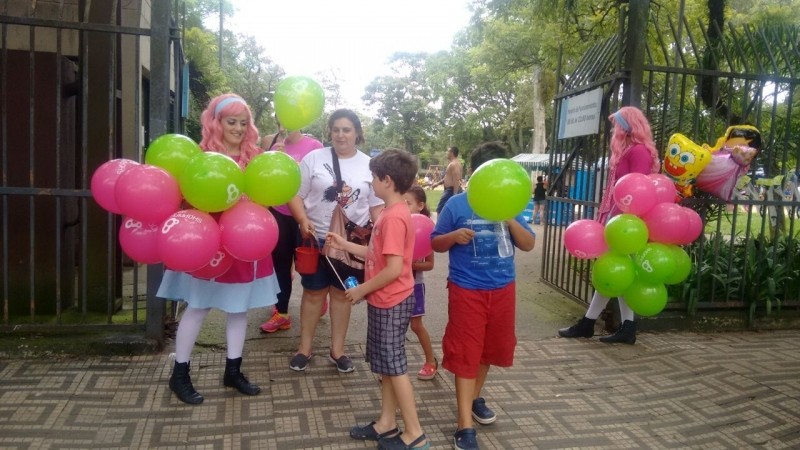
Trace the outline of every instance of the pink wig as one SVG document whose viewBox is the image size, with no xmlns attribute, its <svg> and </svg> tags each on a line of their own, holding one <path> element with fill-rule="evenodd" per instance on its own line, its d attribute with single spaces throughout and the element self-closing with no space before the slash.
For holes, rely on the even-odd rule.
<svg viewBox="0 0 800 450">
<path fill-rule="evenodd" d="M 656 173 L 660 171 L 660 159 L 652 137 L 651 129 L 648 120 L 640 110 L 635 107 L 627 106 L 621 108 L 608 118 L 614 125 L 614 131 L 612 136 L 610 145 L 611 149 L 611 155 L 609 166 L 611 169 L 615 168 L 619 160 L 625 153 L 629 149 L 635 144 L 641 144 L 645 146 L 651 154 L 653 161 L 652 173 Z"/>
<path fill-rule="evenodd" d="M 259 135 L 252 119 L 252 114 L 249 107 L 244 100 L 234 94 L 223 94 L 212 99 L 208 106 L 201 115 L 202 135 L 200 146 L 203 150 L 225 153 L 225 146 L 222 140 L 223 135 L 222 120 L 232 115 L 247 114 L 248 124 L 240 148 L 239 164 L 242 168 L 246 167 L 250 160 L 262 151 L 257 145 Z"/>
</svg>

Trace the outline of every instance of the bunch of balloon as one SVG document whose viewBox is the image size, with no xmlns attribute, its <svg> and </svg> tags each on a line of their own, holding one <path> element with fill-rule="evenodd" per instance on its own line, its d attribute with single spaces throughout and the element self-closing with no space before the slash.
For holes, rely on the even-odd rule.
<svg viewBox="0 0 800 450">
<path fill-rule="evenodd" d="M 244 174 L 235 161 L 222 154 L 202 151 L 194 141 L 184 135 L 168 134 L 155 139 L 147 149 L 144 165 L 125 159 L 112 160 L 100 166 L 92 176 L 91 191 L 99 205 L 110 212 L 125 215 L 119 232 L 120 244 L 124 252 L 136 262 L 147 264 L 164 263 L 169 269 L 188 272 L 202 278 L 212 278 L 222 275 L 232 264 L 234 259 L 253 261 L 269 256 L 277 241 L 278 231 L 274 219 L 265 207 L 240 202 L 244 188 Z M 221 212 L 220 222 L 226 224 L 223 228 L 211 214 Z M 183 199 L 193 208 L 180 210 Z"/>
<path fill-rule="evenodd" d="M 676 204 L 677 192 L 672 179 L 661 174 L 646 175 L 632 172 L 619 179 L 613 189 L 615 205 L 622 213 L 611 218 L 604 226 L 593 220 L 585 219 L 574 222 L 567 227 L 564 234 L 564 246 L 571 255 L 580 259 L 597 259 L 593 264 L 591 278 L 594 288 L 601 294 L 608 297 L 622 296 L 634 312 L 642 316 L 653 316 L 662 311 L 667 303 L 666 285 L 680 283 L 688 277 L 692 268 L 691 257 L 679 246 L 691 244 L 701 234 L 703 225 L 700 217 L 694 210 Z"/>
</svg>

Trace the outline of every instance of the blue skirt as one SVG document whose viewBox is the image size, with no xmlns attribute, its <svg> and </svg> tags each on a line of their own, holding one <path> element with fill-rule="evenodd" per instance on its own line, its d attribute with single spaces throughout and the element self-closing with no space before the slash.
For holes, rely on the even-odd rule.
<svg viewBox="0 0 800 450">
<path fill-rule="evenodd" d="M 235 283 L 223 283 L 196 278 L 186 273 L 166 270 L 156 296 L 166 299 L 186 301 L 190 308 L 201 309 L 215 308 L 228 313 L 237 313 L 246 312 L 250 309 L 269 306 L 277 303 L 277 295 L 280 291 L 277 279 L 274 273 L 266 277 L 258 278 L 251 282 Z"/>
</svg>

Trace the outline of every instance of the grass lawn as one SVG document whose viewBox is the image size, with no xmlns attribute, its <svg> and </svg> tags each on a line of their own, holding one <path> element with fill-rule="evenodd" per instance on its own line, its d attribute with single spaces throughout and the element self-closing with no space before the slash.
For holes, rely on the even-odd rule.
<svg viewBox="0 0 800 450">
<path fill-rule="evenodd" d="M 736 214 L 736 230 L 733 229 L 734 211 L 724 211 L 719 224 L 720 232 L 723 236 L 729 236 L 733 233 L 740 235 L 744 235 L 748 225 L 748 214 L 744 209 L 740 209 Z M 762 216 L 758 213 L 758 209 L 754 207 L 751 216 L 749 225 L 750 235 L 757 235 L 761 233 L 763 221 Z M 718 222 L 714 220 L 707 223 L 705 227 L 705 233 L 712 233 L 717 231 Z M 796 236 L 800 237 L 800 221 L 795 220 L 794 232 Z M 792 218 L 788 216 L 788 211 L 785 217 L 786 223 L 786 232 L 789 232 L 789 222 Z M 764 230 L 769 235 L 768 227 Z"/>
</svg>

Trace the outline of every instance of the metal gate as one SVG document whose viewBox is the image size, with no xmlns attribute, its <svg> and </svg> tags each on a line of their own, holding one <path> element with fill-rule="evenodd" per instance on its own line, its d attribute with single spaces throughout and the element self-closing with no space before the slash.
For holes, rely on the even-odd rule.
<svg viewBox="0 0 800 450">
<path fill-rule="evenodd" d="M 125 158 L 142 161 L 143 149 L 150 138 L 171 131 L 182 131 L 181 110 L 183 57 L 170 1 L 85 1 L 37 2 L 10 0 L 0 3 L 0 146 L 2 181 L 0 188 L 2 240 L 0 290 L 2 297 L 4 328 L 68 326 L 146 329 L 149 337 L 161 339 L 165 310 L 163 302 L 156 302 L 143 283 L 145 270 L 124 257 L 116 241 L 120 218 L 101 209 L 91 198 L 89 182 L 96 167 L 113 158 Z"/>
<path fill-rule="evenodd" d="M 797 307 L 800 290 L 800 199 L 791 178 L 800 160 L 800 145 L 797 140 L 800 123 L 797 101 L 800 70 L 799 29 L 795 27 L 736 28 L 712 26 L 709 33 L 702 24 L 651 12 L 646 2 L 630 2 L 619 11 L 623 18 L 619 33 L 591 48 L 561 86 L 555 102 L 552 155 L 569 153 L 568 161 L 550 173 L 542 280 L 581 302 L 588 302 L 592 296 L 591 262 L 570 257 L 562 245 L 565 226 L 577 219 L 594 218 L 605 183 L 611 129 L 606 117 L 623 105 L 639 106 L 651 122 L 656 147 L 663 152 L 672 133 L 681 132 L 699 143 L 712 143 L 732 124 L 751 124 L 760 129 L 763 140 L 762 152 L 750 167 L 750 182 L 737 187 L 740 191 L 729 204 L 709 195 L 699 194 L 682 202 L 698 210 L 707 221 L 705 234 L 688 249 L 694 261 L 694 273 L 683 284 L 671 288 L 668 308 L 683 309 L 692 314 L 699 309 L 731 308 L 748 310 L 750 319 L 758 311 L 770 312 L 775 306 Z M 556 139 L 566 98 L 602 88 L 599 134 L 565 139 Z"/>
</svg>

